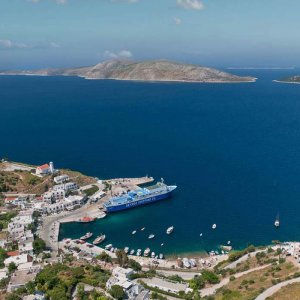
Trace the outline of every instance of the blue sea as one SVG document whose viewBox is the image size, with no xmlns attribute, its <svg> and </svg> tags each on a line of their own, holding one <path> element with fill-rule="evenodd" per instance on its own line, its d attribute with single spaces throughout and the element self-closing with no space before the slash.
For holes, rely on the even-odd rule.
<svg viewBox="0 0 300 300">
<path fill-rule="evenodd" d="M 158 252 L 177 255 L 185 253 L 209 251 L 230 240 L 234 248 L 241 248 L 251 244 L 259 245 L 268 244 L 273 240 L 300 240 L 300 85 L 275 83 L 271 80 L 298 73 L 298 70 L 237 70 L 236 74 L 251 75 L 260 79 L 255 83 L 226 84 L 168 83 L 151 83 L 105 80 L 85 80 L 81 78 L 61 77 L 0 76 L 0 156 L 16 161 L 38 164 L 54 161 L 56 168 L 70 168 L 102 179 L 122 177 L 154 176 L 158 181 L 162 176 L 167 184 L 177 184 L 178 188 L 170 199 L 146 206 L 114 214 L 90 224 L 69 223 L 61 227 L 60 237 L 78 237 L 88 231 L 107 234 L 107 242 L 121 248 L 127 246 L 135 249 L 149 247 Z M 276 230 L 273 224 L 278 213 L 280 217 L 281 227 Z M 170 237 L 165 234 L 166 228 L 172 225 L 176 228 Z M 157 236 L 151 241 L 146 237 L 152 232 Z M 217 230 L 210 229 L 213 223 L 217 224 Z M 139 231 L 141 227 L 146 227 L 144 232 Z M 130 233 L 137 229 L 136 236 Z"/>
</svg>

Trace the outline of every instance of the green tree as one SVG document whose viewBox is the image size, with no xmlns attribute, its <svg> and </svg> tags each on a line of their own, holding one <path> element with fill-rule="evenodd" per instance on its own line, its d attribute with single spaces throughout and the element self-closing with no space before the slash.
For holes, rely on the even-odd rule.
<svg viewBox="0 0 300 300">
<path fill-rule="evenodd" d="M 10 274 L 14 272 L 17 268 L 16 264 L 13 262 L 11 262 L 8 266 L 8 270 Z"/>
<path fill-rule="evenodd" d="M 103 252 L 99 254 L 96 258 L 102 261 L 108 262 L 112 262 L 111 256 L 105 252 L 103 250 Z"/>
<path fill-rule="evenodd" d="M 2 248 L 0 246 L 0 268 L 3 268 L 4 266 L 4 260 L 8 257 L 6 251 Z"/>
<path fill-rule="evenodd" d="M 125 292 L 124 292 L 122 287 L 119 285 L 114 285 L 110 288 L 112 289 L 108 292 L 112 295 L 111 296 L 118 300 L 120 300 L 124 299 L 125 295 Z"/>
<path fill-rule="evenodd" d="M 7 294 L 5 298 L 5 300 L 21 300 L 21 297 L 15 293 L 10 293 L 12 294 Z"/>
<path fill-rule="evenodd" d="M 46 247 L 45 241 L 38 237 L 36 237 L 33 243 L 33 249 L 35 254 L 39 254 L 40 253 L 47 248 Z"/>
<path fill-rule="evenodd" d="M 128 261 L 128 257 L 124 250 L 122 248 L 121 250 L 117 250 L 116 253 L 118 263 L 121 267 L 125 267 L 123 266 L 127 265 Z"/>
<path fill-rule="evenodd" d="M 136 261 L 132 259 L 129 259 L 128 262 L 128 266 L 133 269 L 133 270 L 137 272 L 142 270 L 142 267 L 139 262 Z"/>
</svg>

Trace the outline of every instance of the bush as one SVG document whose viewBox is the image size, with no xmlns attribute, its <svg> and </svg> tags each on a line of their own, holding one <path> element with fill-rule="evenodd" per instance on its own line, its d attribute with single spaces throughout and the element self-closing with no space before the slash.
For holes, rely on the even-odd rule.
<svg viewBox="0 0 300 300">
<path fill-rule="evenodd" d="M 220 282 L 220 280 L 218 276 L 218 275 L 211 271 L 207 270 L 203 270 L 202 273 L 201 277 L 202 277 L 204 281 L 212 284 L 215 284 Z"/>
<path fill-rule="evenodd" d="M 230 276 L 229 280 L 232 281 L 233 281 L 237 278 L 234 276 Z"/>
<path fill-rule="evenodd" d="M 129 259 L 128 262 L 128 267 L 132 268 L 133 270 L 137 272 L 142 270 L 142 268 L 140 264 L 136 261 L 132 259 Z"/>
<path fill-rule="evenodd" d="M 122 287 L 119 285 L 113 285 L 111 288 L 111 290 L 109 292 L 113 298 L 120 300 L 122 300 L 125 296 L 125 292 L 124 292 Z"/>
</svg>

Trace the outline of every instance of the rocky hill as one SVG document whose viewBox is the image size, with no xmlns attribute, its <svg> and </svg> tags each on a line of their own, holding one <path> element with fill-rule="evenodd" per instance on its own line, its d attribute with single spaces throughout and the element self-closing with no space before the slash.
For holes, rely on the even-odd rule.
<svg viewBox="0 0 300 300">
<path fill-rule="evenodd" d="M 238 76 L 215 69 L 196 65 L 186 64 L 162 60 L 138 62 L 114 60 L 112 61 L 108 61 L 89 67 L 72 68 L 62 69 L 52 69 L 13 71 L 0 72 L 3 75 L 29 75 L 52 76 L 58 75 L 67 76 L 79 76 L 88 79 L 108 79 L 125 80 L 148 81 L 175 81 L 198 82 L 229 82 L 251 82 L 255 81 L 255 77 L 244 77 Z"/>
</svg>

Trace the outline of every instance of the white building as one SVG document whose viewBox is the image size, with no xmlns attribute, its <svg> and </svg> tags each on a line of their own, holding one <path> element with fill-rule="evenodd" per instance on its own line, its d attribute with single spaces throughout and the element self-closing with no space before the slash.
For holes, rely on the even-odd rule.
<svg viewBox="0 0 300 300">
<path fill-rule="evenodd" d="M 65 182 L 69 180 L 70 179 L 68 175 L 62 175 L 54 177 L 54 182 L 58 184 L 64 183 Z"/>
<path fill-rule="evenodd" d="M 51 172 L 49 164 L 44 164 L 42 165 L 37 167 L 36 170 L 36 174 L 39 175 L 46 175 L 51 173 Z"/>
<path fill-rule="evenodd" d="M 4 260 L 4 264 L 6 267 L 10 265 L 9 264 L 13 262 L 17 266 L 30 262 L 33 260 L 32 257 L 27 254 L 19 254 L 21 255 L 13 256 L 9 257 Z"/>
<path fill-rule="evenodd" d="M 58 191 L 63 190 L 66 192 L 71 190 L 75 190 L 79 188 L 78 187 L 76 183 L 72 182 L 69 182 L 67 183 L 53 186 L 52 190 L 54 191 Z"/>
<path fill-rule="evenodd" d="M 107 290 L 108 289 L 112 289 L 110 288 L 114 285 L 120 285 L 125 291 L 132 287 L 134 285 L 133 284 L 129 279 L 129 277 L 132 273 L 133 275 L 133 269 L 129 268 L 127 269 L 119 267 L 115 267 L 112 272 L 112 276 L 110 278 L 106 283 Z"/>
</svg>

